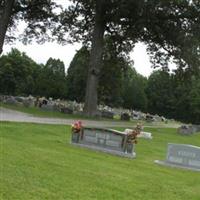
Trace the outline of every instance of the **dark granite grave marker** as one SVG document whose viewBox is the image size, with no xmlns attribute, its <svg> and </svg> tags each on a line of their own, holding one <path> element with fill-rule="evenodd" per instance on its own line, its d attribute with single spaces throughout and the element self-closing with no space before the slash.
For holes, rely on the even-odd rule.
<svg viewBox="0 0 200 200">
<path fill-rule="evenodd" d="M 129 143 L 127 142 L 128 134 L 123 132 L 118 131 L 109 129 L 93 128 L 84 127 L 79 133 L 73 132 L 72 133 L 72 144 L 97 150 L 114 154 L 131 158 L 134 158 L 136 155 L 134 151 L 134 145 L 133 143 Z"/>
<path fill-rule="evenodd" d="M 182 135 L 191 135 L 195 133 L 200 131 L 200 125 L 183 125 L 177 129 L 177 132 Z"/>
<path fill-rule="evenodd" d="M 195 146 L 191 145 L 181 144 L 168 144 L 168 147 L 166 161 L 160 161 L 156 160 L 155 162 L 159 164 L 175 167 L 177 167 L 194 170 L 196 171 L 200 171 L 200 147 Z"/>
<path fill-rule="evenodd" d="M 127 113 L 122 113 L 121 116 L 121 120 L 128 121 L 130 121 L 130 115 Z"/>
<path fill-rule="evenodd" d="M 61 108 L 61 113 L 68 114 L 73 114 L 73 110 L 69 108 L 65 107 L 63 108 Z"/>
<path fill-rule="evenodd" d="M 102 112 L 101 110 L 101 117 L 106 118 L 113 119 L 114 115 L 114 113 L 112 112 L 103 110 Z"/>
</svg>

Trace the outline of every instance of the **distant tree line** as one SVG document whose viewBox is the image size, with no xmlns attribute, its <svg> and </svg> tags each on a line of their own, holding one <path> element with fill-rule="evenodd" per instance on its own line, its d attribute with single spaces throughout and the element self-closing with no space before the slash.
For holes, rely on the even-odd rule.
<svg viewBox="0 0 200 200">
<path fill-rule="evenodd" d="M 36 95 L 42 96 L 58 98 L 67 98 L 67 92 L 66 94 L 67 89 L 65 69 L 64 63 L 58 59 L 49 58 L 45 65 L 41 64 L 38 64 L 25 54 L 16 49 L 12 49 L 11 52 L 6 55 L 0 56 L 0 93 L 10 95 L 27 95 L 32 94 L 30 95 L 38 96 Z"/>
<path fill-rule="evenodd" d="M 200 123 L 200 69 L 196 67 L 193 71 L 186 69 L 185 70 L 180 68 L 171 74 L 167 69 L 156 70 L 147 78 L 137 73 L 128 57 L 117 54 L 111 49 L 115 47 L 108 41 L 104 48 L 103 60 L 101 72 L 99 75 L 98 99 L 98 103 L 108 105 L 112 107 L 120 107 L 148 112 L 154 114 L 164 115 L 169 118 L 174 118 L 185 122 Z M 82 47 L 75 55 L 66 73 L 64 63 L 58 59 L 49 58 L 46 64 L 38 64 L 25 54 L 16 49 L 12 49 L 11 52 L 0 57 L 0 93 L 7 95 L 27 95 L 31 94 L 35 96 L 41 96 L 65 99 L 74 100 L 78 102 L 84 102 L 89 62 L 89 51 L 86 47 Z"/>
</svg>

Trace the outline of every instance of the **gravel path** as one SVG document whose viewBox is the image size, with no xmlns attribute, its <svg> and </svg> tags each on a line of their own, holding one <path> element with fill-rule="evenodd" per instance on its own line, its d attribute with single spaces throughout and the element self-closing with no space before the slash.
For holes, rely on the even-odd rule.
<svg viewBox="0 0 200 200">
<path fill-rule="evenodd" d="M 33 115 L 13 110 L 0 107 L 0 121 L 20 122 L 29 122 L 33 123 L 50 124 L 61 124 L 70 125 L 74 123 L 78 119 L 67 119 L 55 118 L 37 117 Z M 85 120 L 81 119 L 82 122 L 84 126 L 97 127 L 121 127 L 125 127 L 129 128 L 133 127 L 130 122 L 118 121 L 120 122 L 108 121 L 103 121 Z M 156 125 L 148 126 L 151 127 L 170 127 L 177 128 L 178 126 L 176 125 L 168 124 L 160 126 Z"/>
</svg>

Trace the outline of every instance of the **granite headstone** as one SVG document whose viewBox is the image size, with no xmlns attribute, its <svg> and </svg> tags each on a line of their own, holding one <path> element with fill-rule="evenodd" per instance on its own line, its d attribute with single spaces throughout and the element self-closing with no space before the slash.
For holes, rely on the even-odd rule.
<svg viewBox="0 0 200 200">
<path fill-rule="evenodd" d="M 193 170 L 196 171 L 200 171 L 200 147 L 191 145 L 183 144 L 175 144 L 169 143 L 168 146 L 166 159 L 165 161 L 161 161 L 157 160 L 154 162 L 156 163 L 169 166 L 176 167 Z"/>
<path fill-rule="evenodd" d="M 133 158 L 137 155 L 134 151 L 134 144 L 131 144 L 127 142 L 128 137 L 127 133 L 109 129 L 95 128 L 84 127 L 80 132 L 81 133 L 72 132 L 72 144 L 97 150 L 117 155 Z"/>
</svg>

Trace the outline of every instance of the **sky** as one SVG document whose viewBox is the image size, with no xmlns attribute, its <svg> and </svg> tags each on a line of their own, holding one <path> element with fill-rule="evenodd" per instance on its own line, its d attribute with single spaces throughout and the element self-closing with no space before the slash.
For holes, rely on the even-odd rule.
<svg viewBox="0 0 200 200">
<path fill-rule="evenodd" d="M 41 45 L 34 43 L 30 45 L 24 45 L 19 42 L 14 43 L 16 44 L 8 45 L 4 45 L 4 54 L 8 53 L 11 49 L 12 48 L 16 48 L 21 51 L 24 52 L 35 61 L 38 63 L 42 63 L 45 64 L 47 60 L 51 57 L 56 59 L 60 58 L 58 59 L 62 60 L 65 64 L 66 71 L 75 54 L 77 50 L 81 49 L 81 44 L 68 44 L 63 46 L 54 42 L 55 43 L 45 43 Z M 144 44 L 140 43 L 138 43 L 133 50 L 130 55 L 132 57 L 130 58 L 134 60 L 134 66 L 138 73 L 148 77 L 153 70 L 151 67 L 150 60 L 149 62 L 149 57 L 146 52 L 146 48 Z"/>
</svg>

